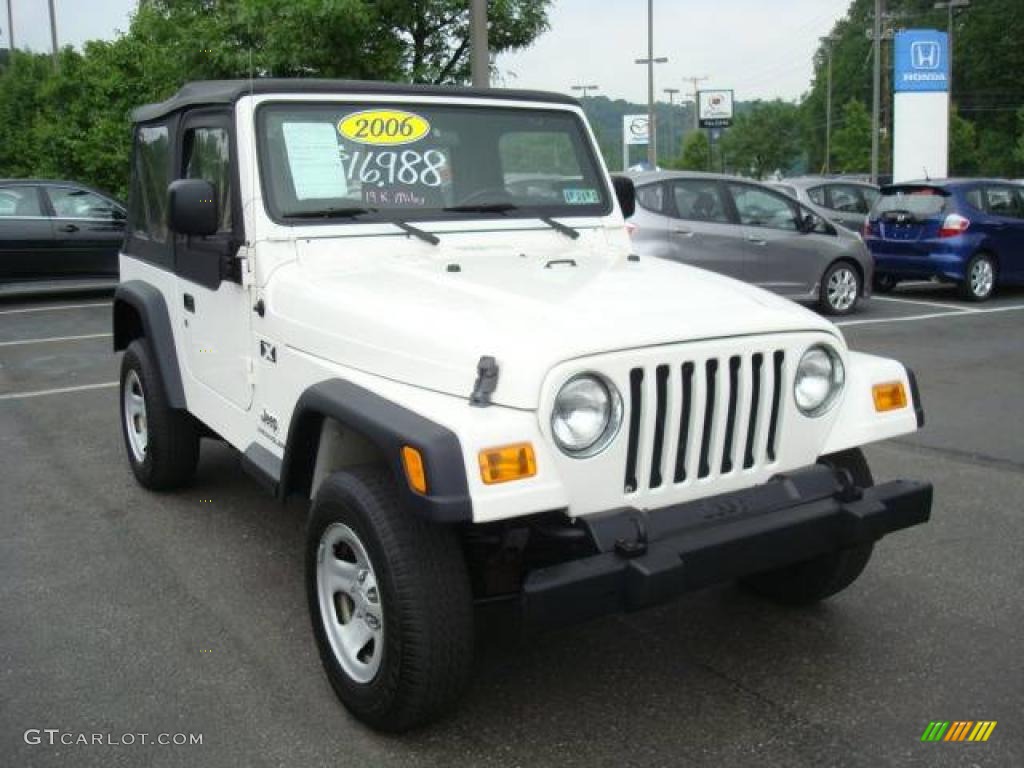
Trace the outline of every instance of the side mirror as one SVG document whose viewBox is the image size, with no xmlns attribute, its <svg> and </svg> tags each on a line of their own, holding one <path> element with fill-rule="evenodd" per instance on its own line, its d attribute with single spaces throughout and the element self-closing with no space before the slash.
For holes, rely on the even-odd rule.
<svg viewBox="0 0 1024 768">
<path fill-rule="evenodd" d="M 632 179 L 625 176 L 617 175 L 612 175 L 612 182 L 616 196 L 624 217 L 629 218 L 635 213 L 636 203 L 636 196 L 635 187 Z"/>
<path fill-rule="evenodd" d="M 813 232 L 817 227 L 819 219 L 816 215 L 810 212 L 805 211 L 801 213 L 799 221 L 799 229 L 801 233 L 807 234 Z"/>
<path fill-rule="evenodd" d="M 215 186 L 206 180 L 198 179 L 180 179 L 171 183 L 168 188 L 168 223 L 171 230 L 181 235 L 202 237 L 216 234 L 219 227 L 219 215 L 216 190 Z"/>
</svg>

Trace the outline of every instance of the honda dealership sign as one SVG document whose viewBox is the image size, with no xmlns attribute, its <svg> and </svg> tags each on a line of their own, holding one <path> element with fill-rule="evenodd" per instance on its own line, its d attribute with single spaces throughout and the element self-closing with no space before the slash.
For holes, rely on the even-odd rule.
<svg viewBox="0 0 1024 768">
<path fill-rule="evenodd" d="M 949 71 L 948 38 L 946 33 L 934 30 L 907 30 L 898 33 L 895 38 L 895 62 L 894 87 L 895 92 L 947 92 L 949 87 Z"/>
<path fill-rule="evenodd" d="M 700 127 L 711 128 L 722 128 L 731 125 L 733 117 L 733 90 L 707 90 L 698 92 L 698 118 Z"/>
<path fill-rule="evenodd" d="M 938 179 L 948 174 L 949 89 L 949 54 L 947 33 L 936 30 L 917 29 L 901 31 L 894 38 L 894 55 L 893 175 L 895 183 L 928 177 Z"/>
</svg>

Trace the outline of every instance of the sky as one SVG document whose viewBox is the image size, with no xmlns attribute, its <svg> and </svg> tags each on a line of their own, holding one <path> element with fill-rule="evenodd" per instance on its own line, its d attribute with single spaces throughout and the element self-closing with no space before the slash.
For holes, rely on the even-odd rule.
<svg viewBox="0 0 1024 768">
<path fill-rule="evenodd" d="M 654 0 L 655 57 L 668 57 L 668 63 L 656 65 L 655 83 L 659 100 L 666 98 L 662 88 L 679 88 L 684 96 L 693 90 L 683 77 L 708 76 L 700 88 L 734 88 L 736 99 L 773 98 L 796 99 L 808 88 L 812 71 L 812 57 L 819 40 L 846 11 L 851 0 Z M 647 99 L 646 68 L 632 62 L 647 55 L 646 0 L 554 0 L 550 17 L 550 29 L 526 50 L 497 57 L 497 66 L 504 86 L 566 91 L 574 84 L 597 84 L 606 96 L 643 102 Z M 113 37 L 118 29 L 125 30 L 137 0 L 56 0 L 59 43 L 79 45 L 86 39 Z M 0 43 L 8 45 L 5 2 L 14 2 L 16 44 L 39 51 L 49 50 L 49 26 L 46 0 L 0 0 Z"/>
</svg>

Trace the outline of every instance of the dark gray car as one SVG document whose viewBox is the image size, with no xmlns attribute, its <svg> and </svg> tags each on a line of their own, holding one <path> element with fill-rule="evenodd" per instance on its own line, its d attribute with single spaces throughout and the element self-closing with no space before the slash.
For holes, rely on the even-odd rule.
<svg viewBox="0 0 1024 768">
<path fill-rule="evenodd" d="M 47 286 L 90 287 L 104 283 L 115 284 L 118 277 L 118 259 L 126 221 L 125 208 L 121 203 L 105 193 L 78 183 L 52 180 L 0 180 L 0 293 L 12 293 L 44 281 Z"/>
<path fill-rule="evenodd" d="M 631 175 L 637 187 L 637 209 L 630 222 L 636 250 L 643 254 L 676 260 L 741 279 L 794 299 L 816 301 L 822 310 L 831 314 L 846 314 L 854 310 L 858 300 L 869 295 L 874 263 L 859 234 L 829 222 L 826 213 L 815 206 L 799 203 L 789 196 L 760 183 L 738 177 L 692 172 L 661 171 Z"/>
<path fill-rule="evenodd" d="M 806 176 L 783 179 L 777 182 L 768 182 L 769 186 L 784 192 L 801 202 L 813 205 L 824 210 L 833 222 L 858 232 L 862 229 L 867 216 L 880 193 L 878 187 L 869 183 L 851 179 L 814 176 Z"/>
</svg>

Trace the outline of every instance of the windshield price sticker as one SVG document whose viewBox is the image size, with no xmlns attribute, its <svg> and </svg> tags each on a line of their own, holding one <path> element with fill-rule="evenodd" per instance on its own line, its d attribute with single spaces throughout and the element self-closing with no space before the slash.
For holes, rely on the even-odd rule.
<svg viewBox="0 0 1024 768">
<path fill-rule="evenodd" d="M 390 110 L 376 109 L 353 113 L 339 121 L 337 128 L 339 133 L 348 140 L 363 144 L 377 146 L 393 146 L 413 143 L 429 135 L 431 128 L 430 123 L 420 115 L 399 110 Z"/>
<path fill-rule="evenodd" d="M 384 186 L 402 185 L 413 186 L 440 187 L 444 180 L 446 157 L 442 151 L 435 149 L 420 151 L 409 149 L 404 150 L 364 151 L 358 149 L 348 153 L 344 153 L 341 158 L 348 180 L 365 185 Z"/>
</svg>

